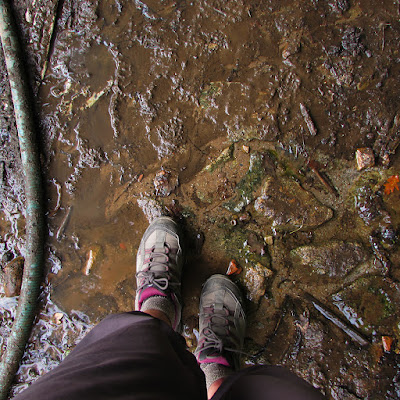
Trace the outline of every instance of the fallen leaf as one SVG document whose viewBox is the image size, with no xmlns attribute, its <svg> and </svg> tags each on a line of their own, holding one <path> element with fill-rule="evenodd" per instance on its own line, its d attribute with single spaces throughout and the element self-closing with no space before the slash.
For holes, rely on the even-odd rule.
<svg viewBox="0 0 400 400">
<path fill-rule="evenodd" d="M 391 351 L 391 347 L 393 343 L 393 338 L 389 336 L 382 336 L 382 344 L 385 352 L 389 352 Z"/>
<path fill-rule="evenodd" d="M 242 272 L 242 268 L 238 266 L 235 260 L 231 260 L 229 264 L 228 269 L 226 273 L 226 275 L 237 275 L 241 273 Z"/>
<path fill-rule="evenodd" d="M 393 175 L 389 177 L 384 185 L 384 192 L 387 196 L 388 195 L 396 190 L 399 191 L 399 187 L 398 184 L 400 180 L 398 175 Z"/>
</svg>

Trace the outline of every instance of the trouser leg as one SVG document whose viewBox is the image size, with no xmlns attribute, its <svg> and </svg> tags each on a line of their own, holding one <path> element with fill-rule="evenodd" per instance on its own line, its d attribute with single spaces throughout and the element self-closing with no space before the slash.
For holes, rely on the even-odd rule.
<svg viewBox="0 0 400 400">
<path fill-rule="evenodd" d="M 65 359 L 61 364 L 52 371 L 40 378 L 27 389 L 14 399 L 18 400 L 33 399 L 97 399 L 206 399 L 206 390 L 204 377 L 193 355 L 186 350 L 184 339 L 163 322 L 140 312 L 133 312 L 109 316 L 95 327 L 86 336 Z"/>
<path fill-rule="evenodd" d="M 212 398 L 212 400 L 277 400 L 319 400 L 325 398 L 319 391 L 303 380 L 285 368 L 277 366 L 257 366 L 244 369 L 227 378 Z"/>
</svg>

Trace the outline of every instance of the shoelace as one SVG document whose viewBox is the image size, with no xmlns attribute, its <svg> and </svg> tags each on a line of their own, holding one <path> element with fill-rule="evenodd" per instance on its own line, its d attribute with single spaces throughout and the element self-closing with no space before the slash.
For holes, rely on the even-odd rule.
<svg viewBox="0 0 400 400">
<path fill-rule="evenodd" d="M 145 250 L 145 254 L 149 257 L 143 261 L 145 264 L 149 264 L 147 268 L 143 270 L 136 273 L 136 277 L 141 281 L 141 283 L 137 290 L 140 291 L 144 287 L 149 285 L 154 286 L 161 291 L 167 290 L 169 286 L 179 286 L 181 283 L 171 283 L 168 262 L 169 264 L 169 255 L 170 249 L 166 246 L 164 246 L 164 249 L 157 249 L 153 248 Z M 158 261 L 154 261 L 155 258 Z M 155 268 L 157 270 L 151 270 Z"/>
<path fill-rule="evenodd" d="M 218 353 L 222 353 L 223 350 L 228 352 L 250 356 L 252 355 L 235 348 L 225 346 L 226 343 L 230 343 L 231 345 L 239 347 L 238 339 L 233 336 L 229 329 L 229 324 L 233 322 L 233 319 L 229 312 L 225 307 L 218 312 L 212 307 L 205 307 L 203 314 L 205 317 L 205 322 L 207 325 L 202 332 L 204 336 L 204 341 L 200 351 L 201 352 L 211 349 L 215 350 Z M 220 333 L 216 335 L 215 330 L 216 328 L 220 332 L 225 330 L 225 334 Z"/>
<path fill-rule="evenodd" d="M 226 347 L 223 343 L 228 343 L 239 346 L 229 329 L 229 324 L 233 322 L 229 312 L 226 308 L 217 311 L 212 307 L 206 307 L 204 310 L 205 322 L 207 326 L 203 329 L 204 341 L 201 351 L 213 349 L 220 353 L 224 350 L 230 351 L 236 353 L 241 351 L 230 347 Z M 218 334 L 214 332 L 217 330 Z"/>
</svg>

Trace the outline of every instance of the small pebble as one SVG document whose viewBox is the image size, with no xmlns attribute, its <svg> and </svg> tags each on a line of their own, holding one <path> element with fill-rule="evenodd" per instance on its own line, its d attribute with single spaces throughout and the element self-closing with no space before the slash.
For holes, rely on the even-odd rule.
<svg viewBox="0 0 400 400">
<path fill-rule="evenodd" d="M 264 236 L 264 239 L 265 243 L 269 246 L 273 245 L 273 236 L 271 235 L 268 235 Z"/>
<path fill-rule="evenodd" d="M 19 296 L 21 289 L 24 265 L 24 258 L 20 256 L 15 258 L 6 265 L 3 270 L 4 274 L 3 275 L 3 280 L 5 296 L 10 297 Z"/>
<path fill-rule="evenodd" d="M 356 154 L 357 168 L 359 171 L 373 166 L 375 165 L 375 157 L 372 149 L 370 148 L 364 147 L 366 148 L 361 148 L 357 149 Z"/>
<path fill-rule="evenodd" d="M 54 323 L 58 325 L 60 325 L 64 316 L 64 314 L 60 312 L 57 312 L 53 314 L 53 318 L 52 318 Z"/>
</svg>

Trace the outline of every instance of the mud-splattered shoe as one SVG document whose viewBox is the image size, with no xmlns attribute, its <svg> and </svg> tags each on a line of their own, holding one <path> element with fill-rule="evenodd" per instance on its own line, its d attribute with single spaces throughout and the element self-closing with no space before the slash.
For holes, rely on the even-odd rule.
<svg viewBox="0 0 400 400">
<path fill-rule="evenodd" d="M 137 263 L 136 270 L 137 286 L 135 302 L 135 310 L 140 311 L 145 311 L 148 309 L 156 309 L 161 311 L 168 316 L 171 322 L 172 328 L 176 331 L 180 330 L 181 314 L 182 309 L 181 302 L 181 278 L 183 262 L 183 258 L 179 235 L 178 225 L 169 217 L 159 217 L 152 222 L 145 232 L 142 238 L 137 255 Z"/>
<path fill-rule="evenodd" d="M 234 369 L 235 370 L 239 369 L 239 356 L 243 345 L 246 326 L 243 299 L 239 289 L 227 276 L 217 274 L 210 277 L 205 283 L 203 287 L 200 299 L 199 339 L 197 347 L 195 351 L 195 355 L 200 366 L 214 364 Z"/>
</svg>

